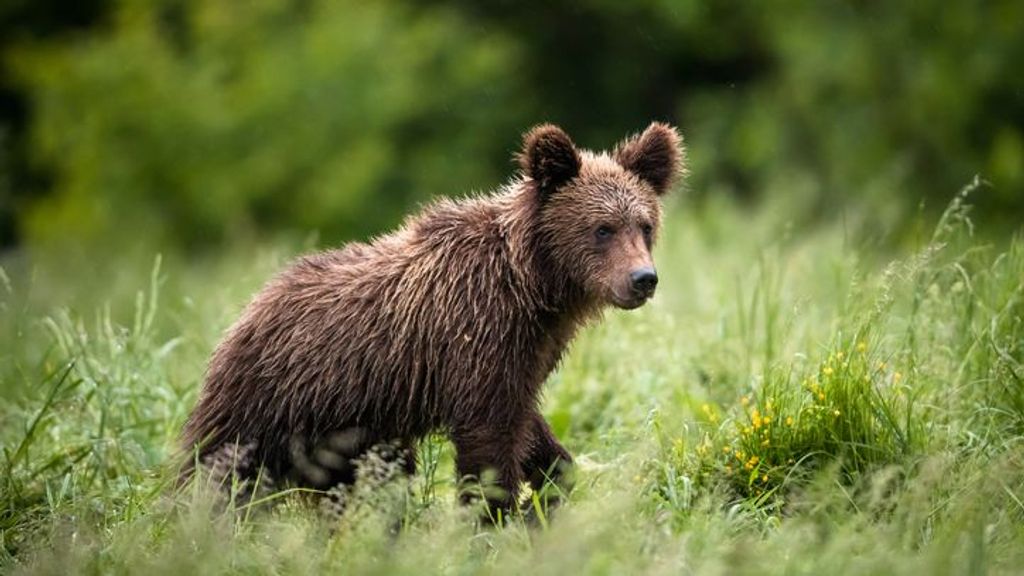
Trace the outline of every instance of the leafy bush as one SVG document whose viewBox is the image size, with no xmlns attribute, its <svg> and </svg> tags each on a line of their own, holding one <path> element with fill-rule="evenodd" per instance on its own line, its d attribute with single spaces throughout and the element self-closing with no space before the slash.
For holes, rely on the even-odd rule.
<svg viewBox="0 0 1024 576">
<path fill-rule="evenodd" d="M 327 240 L 368 235 L 390 224 L 417 199 L 493 185 L 490 159 L 508 160 L 507 151 L 521 126 L 510 126 L 518 89 L 510 72 L 514 48 L 501 34 L 482 34 L 453 11 L 422 11 L 400 4 L 316 1 L 299 6 L 269 0 L 249 4 L 245 10 L 224 2 L 120 3 L 111 22 L 100 30 L 64 43 L 23 50 L 14 59 L 16 71 L 33 89 L 36 107 L 32 138 L 36 162 L 54 169 L 54 192 L 31 206 L 24 224 L 29 239 L 41 243 L 131 244 L 147 238 L 193 246 L 283 227 L 322 231 Z"/>
</svg>

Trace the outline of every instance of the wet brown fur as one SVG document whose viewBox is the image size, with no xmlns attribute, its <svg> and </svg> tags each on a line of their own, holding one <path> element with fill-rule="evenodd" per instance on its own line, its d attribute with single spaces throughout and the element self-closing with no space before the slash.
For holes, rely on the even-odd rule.
<svg viewBox="0 0 1024 576">
<path fill-rule="evenodd" d="M 630 291 L 629 272 L 651 265 L 650 249 L 660 220 L 659 200 L 682 169 L 682 141 L 673 127 L 655 123 L 640 135 L 625 140 L 610 154 L 579 150 L 561 129 L 547 124 L 527 132 L 518 160 L 523 174 L 492 195 L 455 201 L 443 199 L 407 220 L 398 231 L 374 240 L 302 257 L 259 292 L 213 353 L 200 399 L 183 431 L 182 447 L 206 455 L 233 441 L 255 446 L 256 460 L 274 477 L 318 487 L 352 480 L 349 464 L 330 457 L 332 443 L 348 444 L 340 451 L 354 455 L 377 442 L 397 439 L 410 457 L 415 441 L 434 430 L 449 434 L 456 448 L 459 476 L 479 478 L 490 469 L 501 491 L 491 503 L 505 508 L 515 502 L 522 480 L 537 486 L 571 460 L 538 411 L 539 390 L 579 327 L 609 304 L 631 309 L 646 300 Z M 598 226 L 612 230 L 610 236 L 595 237 Z"/>
</svg>

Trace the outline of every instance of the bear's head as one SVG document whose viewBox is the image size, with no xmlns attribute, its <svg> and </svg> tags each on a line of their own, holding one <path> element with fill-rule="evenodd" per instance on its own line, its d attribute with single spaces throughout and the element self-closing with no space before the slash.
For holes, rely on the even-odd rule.
<svg viewBox="0 0 1024 576">
<path fill-rule="evenodd" d="M 675 178 L 684 169 L 681 139 L 675 128 L 661 123 L 652 123 L 644 132 L 621 141 L 610 153 L 595 153 L 577 148 L 565 131 L 553 125 L 540 125 L 527 133 L 518 160 L 524 175 L 538 196 L 541 240 L 558 269 L 550 272 L 564 275 L 599 303 L 609 303 L 624 309 L 637 308 L 653 295 L 658 279 L 651 252 L 660 224 L 660 199 L 671 187 Z"/>
</svg>

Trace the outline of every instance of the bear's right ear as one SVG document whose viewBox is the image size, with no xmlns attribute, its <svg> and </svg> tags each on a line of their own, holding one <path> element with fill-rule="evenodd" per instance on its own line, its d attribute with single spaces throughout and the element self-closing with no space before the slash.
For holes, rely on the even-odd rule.
<svg viewBox="0 0 1024 576">
<path fill-rule="evenodd" d="M 578 175 L 581 164 L 580 156 L 571 138 L 559 127 L 549 124 L 545 124 L 535 127 L 525 134 L 523 140 L 523 150 L 516 157 L 524 174 L 537 183 L 538 188 L 543 195 L 552 193 L 559 187 Z"/>
</svg>

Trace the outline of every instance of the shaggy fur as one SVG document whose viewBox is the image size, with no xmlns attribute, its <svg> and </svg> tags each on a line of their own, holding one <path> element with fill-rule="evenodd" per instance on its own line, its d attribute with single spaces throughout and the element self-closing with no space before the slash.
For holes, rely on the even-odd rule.
<svg viewBox="0 0 1024 576">
<path fill-rule="evenodd" d="M 214 352 L 200 399 L 183 431 L 182 446 L 205 456 L 234 441 L 255 446 L 255 460 L 275 478 L 321 488 L 354 479 L 351 460 L 374 444 L 397 439 L 412 473 L 414 441 L 435 430 L 449 434 L 457 450 L 459 476 L 479 478 L 489 470 L 500 490 L 487 497 L 491 506 L 507 508 L 516 501 L 521 481 L 539 487 L 548 474 L 558 479 L 571 459 L 538 412 L 539 391 L 579 327 L 608 304 L 630 309 L 640 305 L 653 293 L 653 284 L 636 285 L 636 270 L 653 270 L 650 251 L 660 219 L 659 200 L 682 170 L 681 140 L 674 128 L 655 122 L 644 132 L 619 144 L 611 155 L 580 150 L 560 128 L 542 125 L 525 134 L 519 177 L 493 195 L 456 201 L 442 200 L 407 220 L 398 231 L 371 241 L 303 257 L 272 281 L 254 298 Z"/>
</svg>

